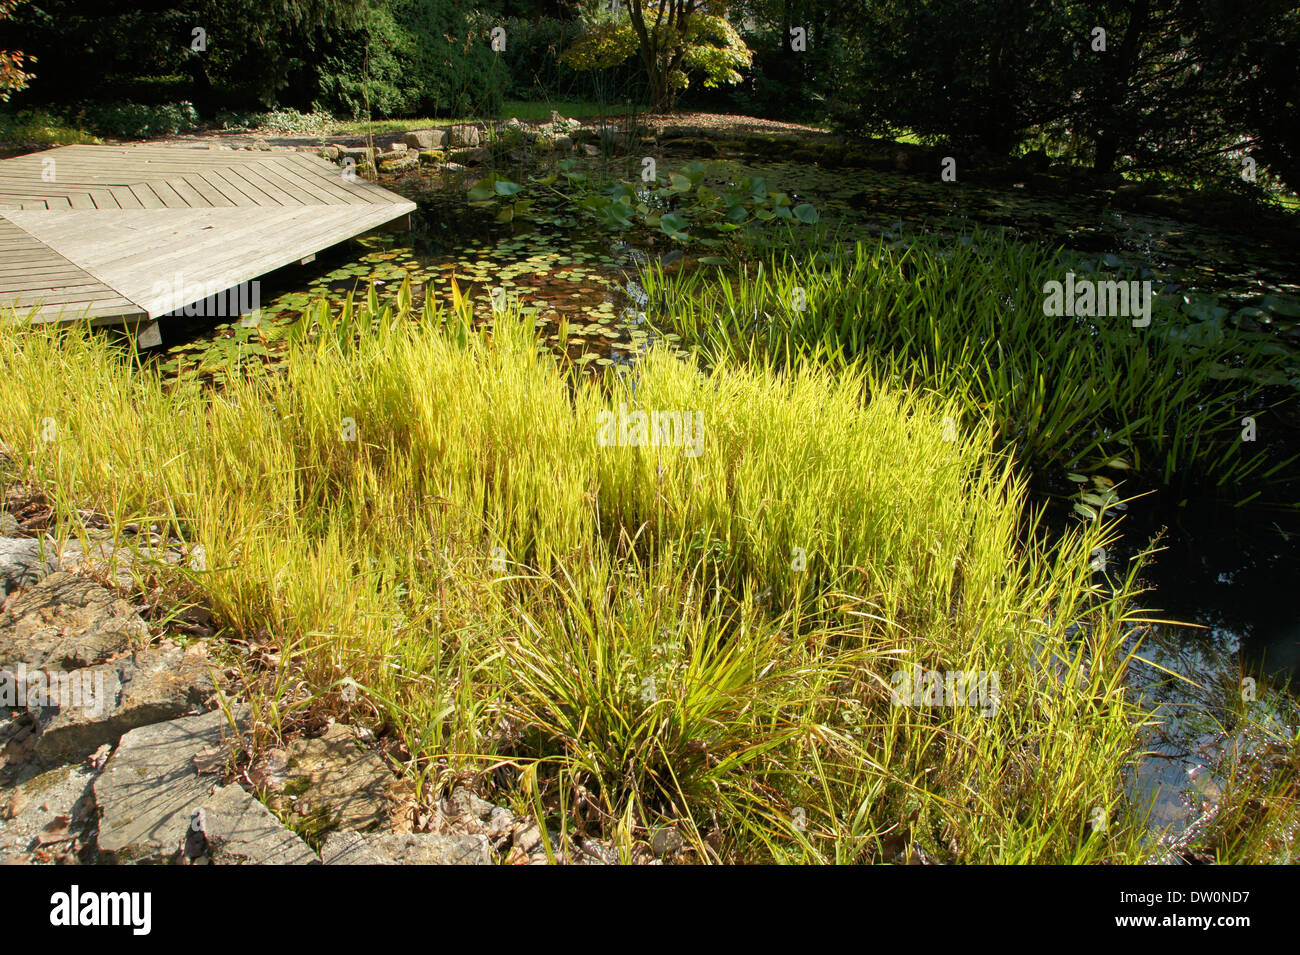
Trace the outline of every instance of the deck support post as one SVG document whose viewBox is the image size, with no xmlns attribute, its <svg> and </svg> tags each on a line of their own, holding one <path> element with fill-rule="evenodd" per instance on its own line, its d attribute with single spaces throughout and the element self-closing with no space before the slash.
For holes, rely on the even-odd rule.
<svg viewBox="0 0 1300 955">
<path fill-rule="evenodd" d="M 140 323 L 136 327 L 136 348 L 156 347 L 162 344 L 162 340 L 158 320 L 153 320 Z"/>
</svg>

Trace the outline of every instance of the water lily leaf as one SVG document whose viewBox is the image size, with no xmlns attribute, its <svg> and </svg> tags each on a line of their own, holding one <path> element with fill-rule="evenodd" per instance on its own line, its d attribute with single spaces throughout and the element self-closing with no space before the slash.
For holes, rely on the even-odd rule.
<svg viewBox="0 0 1300 955">
<path fill-rule="evenodd" d="M 684 230 L 687 224 L 686 220 L 682 215 L 675 213 L 671 213 L 666 215 L 661 216 L 659 224 L 661 229 L 672 238 L 685 238 Z"/>
<path fill-rule="evenodd" d="M 806 224 L 814 224 L 818 222 L 819 218 L 819 212 L 817 208 L 809 203 L 803 203 L 794 207 L 793 212 L 795 218 L 799 221 Z"/>
<path fill-rule="evenodd" d="M 512 196 L 522 191 L 524 186 L 504 180 L 497 180 L 494 184 L 495 193 L 500 196 Z"/>
<path fill-rule="evenodd" d="M 480 180 L 471 186 L 467 193 L 468 198 L 473 202 L 477 202 L 490 201 L 496 193 L 494 187 L 495 183 L 493 175 Z"/>
</svg>

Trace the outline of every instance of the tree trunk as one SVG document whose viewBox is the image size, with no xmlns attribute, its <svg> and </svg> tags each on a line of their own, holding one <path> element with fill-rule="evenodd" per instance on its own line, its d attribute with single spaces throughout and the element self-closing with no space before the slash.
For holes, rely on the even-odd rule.
<svg viewBox="0 0 1300 955">
<path fill-rule="evenodd" d="M 1109 173 L 1113 170 L 1123 139 L 1121 110 L 1131 78 L 1136 68 L 1142 39 L 1150 16 L 1150 0 L 1135 0 L 1115 64 L 1104 87 L 1098 111 L 1100 120 L 1096 134 L 1093 171 L 1099 174 Z"/>
</svg>

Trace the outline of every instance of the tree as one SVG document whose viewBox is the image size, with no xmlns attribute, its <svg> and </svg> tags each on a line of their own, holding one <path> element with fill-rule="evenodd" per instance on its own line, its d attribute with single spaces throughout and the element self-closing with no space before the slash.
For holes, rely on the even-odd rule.
<svg viewBox="0 0 1300 955">
<path fill-rule="evenodd" d="M 848 82 L 839 97 L 849 106 L 844 118 L 871 133 L 889 135 L 908 130 L 929 138 L 945 139 L 1004 155 L 1015 148 L 1030 128 L 1059 115 L 1069 102 L 1071 53 L 1068 5 L 1060 0 L 1031 5 L 1019 0 L 934 0 L 922 4 L 909 0 L 879 0 L 863 4 L 861 11 L 844 25 L 845 39 L 853 51 Z"/>
<path fill-rule="evenodd" d="M 702 73 L 705 87 L 739 83 L 743 79 L 739 71 L 749 65 L 753 56 L 725 15 L 725 4 L 714 0 L 626 0 L 626 9 L 619 3 L 615 12 L 594 15 L 579 38 L 562 56 L 562 62 L 577 69 L 609 68 L 638 54 L 647 76 L 652 112 L 670 111 L 677 93 L 689 85 L 691 72 Z"/>
<path fill-rule="evenodd" d="M 0 50 L 0 102 L 7 102 L 12 92 L 24 89 L 33 75 L 23 70 L 26 63 L 35 61 L 35 57 L 26 57 L 21 50 L 8 51 Z M 4 20 L 12 16 L 14 9 L 24 0 L 0 0 L 0 20 Z"/>
</svg>

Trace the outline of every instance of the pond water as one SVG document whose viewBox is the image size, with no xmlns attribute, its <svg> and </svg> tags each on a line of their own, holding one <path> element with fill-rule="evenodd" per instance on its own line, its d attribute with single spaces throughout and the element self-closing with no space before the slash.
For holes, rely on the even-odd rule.
<svg viewBox="0 0 1300 955">
<path fill-rule="evenodd" d="M 1153 824 L 1176 830 L 1193 822 L 1204 799 L 1213 799 L 1222 784 L 1211 769 L 1237 740 L 1242 710 L 1235 697 L 1256 694 L 1258 701 L 1245 704 L 1252 723 L 1295 721 L 1294 697 L 1269 695 L 1300 676 L 1300 617 L 1293 588 L 1300 579 L 1300 518 L 1293 512 L 1170 499 L 1158 493 L 1129 504 L 1123 545 L 1113 559 L 1123 559 L 1164 529 L 1166 547 L 1148 571 L 1150 616 L 1179 623 L 1158 624 L 1144 641 L 1130 679 L 1165 722 L 1147 738 L 1150 753 L 1133 782 L 1134 793 L 1154 799 Z M 638 267 L 655 258 L 673 269 L 695 265 L 663 235 L 603 233 L 557 202 L 538 201 L 532 223 L 496 225 L 489 213 L 465 205 L 465 188 L 482 174 L 448 176 L 418 171 L 383 183 L 421 203 L 411 233 L 374 235 L 321 255 L 312 265 L 282 270 L 262 281 L 262 326 L 251 328 L 194 320 L 165 324 L 164 368 L 219 381 L 231 349 L 252 349 L 273 361 L 280 331 L 322 295 L 335 300 L 371 281 L 393 290 L 409 275 L 417 293 L 449 297 L 451 277 L 474 297 L 483 320 L 490 321 L 492 289 L 500 289 L 532 315 L 553 343 L 561 317 L 570 324 L 569 357 L 596 373 L 626 367 L 656 338 L 636 278 Z M 1254 232 L 1225 230 L 1118 207 L 1110 193 L 1040 196 L 1014 182 L 1002 187 L 954 184 L 862 168 L 836 169 L 736 155 L 708 160 L 710 179 L 728 181 L 762 175 L 774 186 L 818 207 L 827 230 L 843 241 L 882 236 L 893 242 L 930 231 L 961 234 L 976 226 L 1002 228 L 1019 238 L 1143 269 L 1172 288 L 1212 293 L 1234 308 L 1255 305 L 1265 296 L 1298 296 L 1295 244 Z M 1282 341 L 1300 339 L 1300 328 L 1285 315 L 1269 318 Z M 1045 487 L 1039 496 L 1068 519 L 1068 505 Z M 637 175 L 629 160 L 607 171 L 630 180 Z M 660 167 L 685 165 L 692 157 L 666 157 Z M 523 183 L 518 169 L 501 173 Z"/>
</svg>

